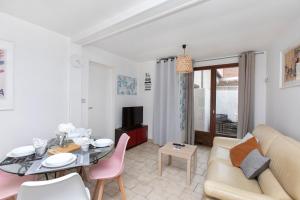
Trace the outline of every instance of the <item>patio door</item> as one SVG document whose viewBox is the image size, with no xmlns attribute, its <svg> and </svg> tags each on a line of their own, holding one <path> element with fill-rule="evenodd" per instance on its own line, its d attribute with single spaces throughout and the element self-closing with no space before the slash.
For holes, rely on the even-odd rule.
<svg viewBox="0 0 300 200">
<path fill-rule="evenodd" d="M 232 63 L 230 64 L 217 65 L 201 67 L 196 67 L 194 73 L 194 117 L 195 139 L 195 143 L 212 146 L 214 136 L 237 137 L 238 112 L 238 63 Z"/>
</svg>

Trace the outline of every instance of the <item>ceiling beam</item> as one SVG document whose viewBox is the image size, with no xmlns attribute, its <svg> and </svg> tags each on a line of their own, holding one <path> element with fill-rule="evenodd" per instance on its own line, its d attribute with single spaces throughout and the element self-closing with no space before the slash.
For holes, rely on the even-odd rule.
<svg viewBox="0 0 300 200">
<path fill-rule="evenodd" d="M 117 34 L 137 27 L 159 19 L 175 13 L 188 8 L 194 5 L 205 2 L 210 0 L 153 0 L 149 1 L 146 1 L 143 3 L 130 9 L 123 12 L 118 15 L 103 22 L 85 30 L 71 38 L 73 42 L 82 45 L 87 45 L 92 43 L 112 36 Z"/>
</svg>

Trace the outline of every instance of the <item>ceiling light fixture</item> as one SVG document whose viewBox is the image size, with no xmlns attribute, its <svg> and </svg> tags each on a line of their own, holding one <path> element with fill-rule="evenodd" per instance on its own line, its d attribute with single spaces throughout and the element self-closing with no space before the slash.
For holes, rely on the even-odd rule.
<svg viewBox="0 0 300 200">
<path fill-rule="evenodd" d="M 182 47 L 184 51 L 184 55 L 181 55 L 177 56 L 176 63 L 176 71 L 180 73 L 189 73 L 193 72 L 192 57 L 188 55 L 185 55 L 185 50 L 187 45 L 185 44 L 183 44 Z"/>
</svg>

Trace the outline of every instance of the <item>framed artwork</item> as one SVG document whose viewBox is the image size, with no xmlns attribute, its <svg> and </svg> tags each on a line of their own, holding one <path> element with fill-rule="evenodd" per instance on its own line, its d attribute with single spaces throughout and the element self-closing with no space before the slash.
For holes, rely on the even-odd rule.
<svg viewBox="0 0 300 200">
<path fill-rule="evenodd" d="M 1 40 L 0 41 L 0 110 L 8 110 L 13 109 L 13 70 L 14 66 L 13 59 L 13 47 L 14 47 L 13 43 Z"/>
<path fill-rule="evenodd" d="M 145 83 L 144 81 L 145 87 L 145 91 L 151 91 L 151 86 L 152 86 L 150 73 L 145 73 Z"/>
<path fill-rule="evenodd" d="M 300 45 L 296 47 L 291 49 L 290 49 L 281 52 L 281 64 L 280 71 L 281 69 L 280 78 L 280 87 L 283 88 L 296 86 L 300 85 Z"/>
<path fill-rule="evenodd" d="M 117 94 L 120 95 L 137 95 L 137 79 L 135 78 L 130 77 L 121 75 L 118 75 L 117 80 Z"/>
</svg>

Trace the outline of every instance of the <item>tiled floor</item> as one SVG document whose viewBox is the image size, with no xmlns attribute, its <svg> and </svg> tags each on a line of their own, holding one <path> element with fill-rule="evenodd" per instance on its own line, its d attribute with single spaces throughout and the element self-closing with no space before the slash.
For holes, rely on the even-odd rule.
<svg viewBox="0 0 300 200">
<path fill-rule="evenodd" d="M 173 158 L 171 166 L 166 166 L 166 161 L 163 170 L 163 176 L 158 175 L 157 159 L 159 146 L 153 144 L 148 142 L 127 151 L 125 161 L 125 171 L 123 175 L 124 182 L 126 189 L 127 200 L 192 200 L 201 199 L 203 191 L 203 184 L 207 166 L 207 161 L 210 148 L 201 146 L 198 146 L 197 152 L 198 158 L 197 168 L 192 177 L 192 183 L 189 185 L 186 184 L 186 163 L 184 160 Z M 104 200 L 112 200 L 121 199 L 117 183 L 114 181 L 108 181 L 105 186 L 104 191 Z M 95 183 L 86 183 L 92 193 L 93 192 Z"/>
</svg>

